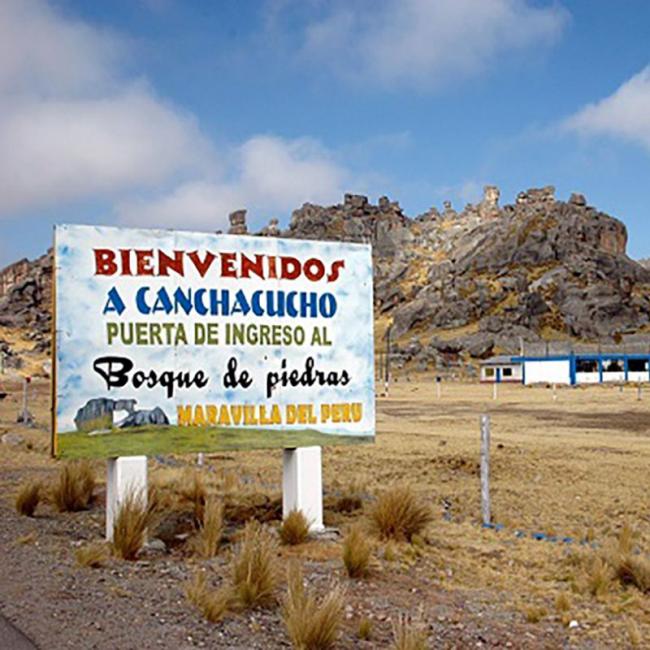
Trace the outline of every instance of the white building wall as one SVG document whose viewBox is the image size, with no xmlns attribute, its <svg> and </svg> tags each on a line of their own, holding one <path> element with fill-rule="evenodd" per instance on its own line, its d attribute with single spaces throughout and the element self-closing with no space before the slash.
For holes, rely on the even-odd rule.
<svg viewBox="0 0 650 650">
<path fill-rule="evenodd" d="M 524 361 L 525 371 L 525 385 L 539 383 L 543 383 L 570 384 L 570 360 L 548 360 L 538 360 Z"/>
<path fill-rule="evenodd" d="M 625 375 L 624 371 L 618 372 L 611 372 L 603 371 L 603 382 L 625 382 Z"/>
<path fill-rule="evenodd" d="M 628 371 L 628 381 L 633 382 L 648 382 L 650 378 L 647 371 L 642 371 L 636 372 Z"/>
<path fill-rule="evenodd" d="M 598 372 L 576 372 L 576 384 L 588 384 L 599 383 L 600 380 Z"/>
</svg>

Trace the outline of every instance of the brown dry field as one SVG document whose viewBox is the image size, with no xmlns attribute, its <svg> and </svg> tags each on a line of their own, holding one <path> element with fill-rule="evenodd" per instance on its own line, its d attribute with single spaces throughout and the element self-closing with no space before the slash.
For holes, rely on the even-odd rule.
<svg viewBox="0 0 650 650">
<path fill-rule="evenodd" d="M 555 401 L 549 388 L 500 385 L 497 401 L 488 385 L 445 383 L 439 400 L 430 376 L 391 385 L 390 395 L 377 397 L 377 443 L 359 448 L 325 448 L 324 453 L 325 524 L 339 529 L 365 516 L 362 509 L 348 514 L 336 512 L 336 498 L 353 490 L 361 493 L 367 510 L 378 491 L 409 482 L 434 510 L 434 521 L 415 545 L 377 545 L 375 566 L 369 579 L 354 582 L 342 576 L 339 538 L 328 538 L 281 550 L 281 559 L 301 557 L 308 581 L 320 590 L 332 578 L 348 585 L 348 604 L 340 647 L 390 647 L 390 621 L 400 611 L 418 612 L 428 627 L 431 647 L 612 648 L 650 645 L 650 596 L 614 581 L 596 598 L 581 588 L 584 571 L 571 557 L 595 555 L 628 523 L 636 531 L 635 547 L 647 557 L 650 546 L 650 387 L 638 401 L 636 387 L 561 388 Z M 33 519 L 17 516 L 12 503 L 18 486 L 29 477 L 52 480 L 59 464 L 48 457 L 49 384 L 37 380 L 32 386 L 32 408 L 39 426 L 28 430 L 15 424 L 19 403 L 18 385 L 2 380 L 11 393 L 0 405 L 0 433 L 19 432 L 26 440 L 21 446 L 0 445 L 1 526 L 0 610 L 43 647 L 151 648 L 156 647 L 276 648 L 289 645 L 277 610 L 233 615 L 214 626 L 202 620 L 183 598 L 183 584 L 197 565 L 208 569 L 216 585 L 227 572 L 228 547 L 214 561 L 200 563 L 181 545 L 133 563 L 112 560 L 107 568 L 94 570 L 76 567 L 73 554 L 78 545 L 101 539 L 103 530 L 103 489 L 99 486 L 97 504 L 87 513 L 59 514 L 46 503 Z M 202 471 L 211 488 L 239 506 L 239 520 L 255 515 L 277 524 L 281 492 L 281 455 L 277 450 L 211 455 Z M 479 414 L 490 413 L 492 426 L 492 519 L 505 527 L 497 532 L 480 527 L 479 450 Z M 194 456 L 151 460 L 151 479 L 170 491 L 184 468 L 196 462 Z M 355 632 L 362 617 L 374 620 L 371 641 L 360 641 Z M 532 532 L 573 538 L 573 544 L 534 540 Z M 569 611 L 561 611 L 555 603 L 558 595 L 565 593 Z M 98 479 L 103 480 L 105 467 L 97 462 Z"/>
</svg>

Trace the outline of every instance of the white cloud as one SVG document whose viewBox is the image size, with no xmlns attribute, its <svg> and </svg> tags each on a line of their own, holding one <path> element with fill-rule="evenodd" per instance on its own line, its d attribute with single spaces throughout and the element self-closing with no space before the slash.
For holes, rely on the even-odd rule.
<svg viewBox="0 0 650 650">
<path fill-rule="evenodd" d="M 151 199 L 138 199 L 121 202 L 117 208 L 118 220 L 129 225 L 145 225 L 227 229 L 227 214 L 238 208 L 249 208 L 254 216 L 262 212 L 267 219 L 277 212 L 286 212 L 307 201 L 328 203 L 340 199 L 347 176 L 346 172 L 321 145 L 310 139 L 287 140 L 270 136 L 255 136 L 230 152 L 227 157 L 231 162 L 218 177 L 206 180 L 183 183 L 167 193 Z"/>
<path fill-rule="evenodd" d="M 144 81 L 135 80 L 124 73 L 123 64 L 131 52 L 127 39 L 60 14 L 43 0 L 0 0 L 0 218 L 45 206 L 50 208 L 85 199 L 107 198 L 115 202 L 114 214 L 120 222 L 136 225 L 225 228 L 228 213 L 243 206 L 271 217 L 269 211 L 288 211 L 306 200 L 328 202 L 340 197 L 346 172 L 318 142 L 304 138 L 290 140 L 269 136 L 255 136 L 216 153 L 194 118 L 161 100 Z"/>
<path fill-rule="evenodd" d="M 159 100 L 145 84 L 125 78 L 118 64 L 128 46 L 119 37 L 61 16 L 44 3 L 34 0 L 1 0 L 0 5 L 0 215 L 89 197 L 106 196 L 133 188 L 154 185 L 182 171 L 205 166 L 211 157 L 210 145 L 201 134 L 194 120 Z"/>
<path fill-rule="evenodd" d="M 374 1 L 366 5 L 337 2 L 327 5 L 334 8 L 323 18 L 308 25 L 304 50 L 306 55 L 334 68 L 342 75 L 355 80 L 364 80 L 386 85 L 408 85 L 427 88 L 434 87 L 451 78 L 475 75 L 493 65 L 497 56 L 509 51 L 549 44 L 559 36 L 568 20 L 568 12 L 556 3 L 543 7 L 525 0 L 385 0 L 380 3 Z"/>
<path fill-rule="evenodd" d="M 587 105 L 562 123 L 563 129 L 589 136 L 606 135 L 637 143 L 650 149 L 650 66 L 648 66 L 621 85 L 613 94 L 597 102 Z"/>
<path fill-rule="evenodd" d="M 109 195 L 114 192 L 154 184 L 181 169 L 195 169 L 210 159 L 209 146 L 204 142 L 193 120 L 162 104 L 145 89 L 136 86 L 111 96 L 98 99 L 84 99 L 19 102 L 6 112 L 0 111 L 0 153 L 0 186 L 0 211 L 12 211 L 48 204 L 73 200 L 87 196 Z"/>
<path fill-rule="evenodd" d="M 50 94 L 55 95 L 93 91 L 99 84 L 104 86 L 114 80 L 114 67 L 126 53 L 127 47 L 126 42 L 116 35 L 58 15 L 45 3 L 38 0 L 1 0 L 0 5 L 0 94 L 15 93 L 41 96 Z"/>
</svg>

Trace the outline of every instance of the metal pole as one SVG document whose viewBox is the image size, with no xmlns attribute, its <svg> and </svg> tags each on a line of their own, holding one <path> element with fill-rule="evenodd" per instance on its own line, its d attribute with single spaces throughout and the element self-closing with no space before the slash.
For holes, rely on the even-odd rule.
<svg viewBox="0 0 650 650">
<path fill-rule="evenodd" d="M 493 383 L 493 400 L 497 400 L 498 396 L 498 383 L 499 382 L 495 381 Z"/>
<path fill-rule="evenodd" d="M 385 384 L 386 394 L 388 394 L 388 389 L 390 378 L 390 357 L 391 351 L 390 347 L 391 343 L 390 338 L 391 336 L 392 324 L 387 327 L 386 333 L 386 348 L 385 371 Z"/>
<path fill-rule="evenodd" d="M 480 418 L 480 428 L 481 438 L 480 461 L 481 497 L 481 508 L 482 520 L 484 525 L 489 525 L 491 521 L 490 492 L 489 482 L 490 466 L 490 416 L 484 413 Z"/>
</svg>

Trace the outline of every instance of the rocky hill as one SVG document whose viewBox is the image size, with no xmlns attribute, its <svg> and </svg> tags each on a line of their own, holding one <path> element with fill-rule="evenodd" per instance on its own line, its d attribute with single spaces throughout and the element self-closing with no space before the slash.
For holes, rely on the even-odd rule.
<svg viewBox="0 0 650 650">
<path fill-rule="evenodd" d="M 575 341 L 617 341 L 633 338 L 650 328 L 650 269 L 626 256 L 627 231 L 623 223 L 587 204 L 585 197 L 575 193 L 566 201 L 556 200 L 552 186 L 519 193 L 514 205 L 499 206 L 499 189 L 487 185 L 482 201 L 456 212 L 447 201 L 441 213 L 435 207 L 415 218 L 406 217 L 398 203 L 382 197 L 375 206 L 364 196 L 347 194 L 342 204 L 324 207 L 307 203 L 293 212 L 288 229 L 282 231 L 275 219 L 257 235 L 372 243 L 375 271 L 375 296 L 378 345 L 389 326 L 400 363 L 413 363 L 422 369 L 519 349 L 520 344 L 557 339 Z M 48 253 L 34 262 L 23 260 L 0 272 L 0 328 L 27 328 L 38 349 L 47 349 L 51 292 L 51 257 Z M 247 233 L 245 210 L 230 214 L 231 234 Z"/>
</svg>

